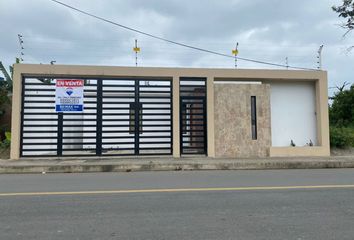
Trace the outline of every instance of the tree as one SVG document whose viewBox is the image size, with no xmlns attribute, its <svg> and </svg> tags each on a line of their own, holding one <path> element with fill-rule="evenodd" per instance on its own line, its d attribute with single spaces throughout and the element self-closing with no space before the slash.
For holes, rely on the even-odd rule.
<svg viewBox="0 0 354 240">
<path fill-rule="evenodd" d="M 334 126 L 353 127 L 354 127 L 354 84 L 352 85 L 351 85 L 350 89 L 339 91 L 334 95 L 332 104 L 330 107 L 330 124 Z"/>
<path fill-rule="evenodd" d="M 0 81 L 0 153 L 3 146 L 8 147 L 8 143 L 4 145 L 4 142 L 3 142 L 6 138 L 6 132 L 9 131 L 10 123 L 8 119 L 9 115 L 10 112 L 11 114 L 11 102 L 9 94 L 12 92 L 13 66 L 10 66 L 10 75 L 0 60 L 0 70 L 3 74 L 6 80 Z"/>
<path fill-rule="evenodd" d="M 346 21 L 341 24 L 341 28 L 342 27 L 347 30 L 345 34 L 343 35 L 345 35 L 354 29 L 354 0 L 343 0 L 343 4 L 340 6 L 333 6 L 332 8 L 335 12 L 339 13 L 338 17 L 343 18 L 346 20 Z"/>
<path fill-rule="evenodd" d="M 0 81 L 0 117 L 4 114 L 5 106 L 6 104 L 10 104 L 10 100 L 8 95 L 10 91 L 11 93 L 12 91 L 12 76 L 10 76 L 7 71 L 5 67 L 3 65 L 1 61 L 0 62 L 0 71 L 2 72 L 5 77 L 5 81 Z M 10 68 L 11 75 L 12 75 L 12 68 Z"/>
<path fill-rule="evenodd" d="M 343 87 L 339 87 L 338 90 L 333 97 L 333 102 L 329 109 L 330 131 L 330 142 L 332 147 L 345 148 L 350 147 L 354 147 L 354 84 L 351 85 L 350 89 L 344 90 L 345 83 Z"/>
<path fill-rule="evenodd" d="M 6 80 L 6 85 L 10 86 L 8 87 L 11 88 L 12 86 L 12 76 L 11 77 L 8 73 L 6 69 L 3 65 L 1 61 L 0 62 L 0 70 L 3 74 Z M 10 67 L 10 68 L 11 76 L 12 74 L 12 67 Z"/>
</svg>

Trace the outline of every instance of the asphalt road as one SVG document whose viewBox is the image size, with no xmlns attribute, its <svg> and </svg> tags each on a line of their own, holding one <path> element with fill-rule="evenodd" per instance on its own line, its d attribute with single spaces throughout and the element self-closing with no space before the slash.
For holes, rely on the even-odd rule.
<svg viewBox="0 0 354 240">
<path fill-rule="evenodd" d="M 337 239 L 354 239 L 354 169 L 330 169 L 324 170 L 226 171 L 176 172 L 107 173 L 85 174 L 4 175 L 0 175 L 0 239 L 84 239 L 200 239 L 292 239 L 296 240 Z"/>
</svg>

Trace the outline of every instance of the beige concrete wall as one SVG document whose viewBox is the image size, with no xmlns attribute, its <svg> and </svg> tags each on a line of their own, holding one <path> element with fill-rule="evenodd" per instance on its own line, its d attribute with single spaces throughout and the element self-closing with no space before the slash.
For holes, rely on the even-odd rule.
<svg viewBox="0 0 354 240">
<path fill-rule="evenodd" d="M 208 150 L 207 155 L 210 157 L 215 157 L 215 127 L 214 118 L 215 114 L 214 105 L 214 78 L 209 76 L 208 78 L 207 76 L 207 152 Z"/>
<path fill-rule="evenodd" d="M 20 65 L 16 64 L 15 65 L 13 77 L 13 88 L 12 103 L 11 136 L 11 145 L 10 158 L 13 159 L 19 159 L 20 155 L 20 148 L 21 118 L 21 92 L 22 88 L 21 84 L 22 80 L 22 73 L 21 69 L 18 66 Z"/>
<path fill-rule="evenodd" d="M 172 84 L 173 92 L 173 100 L 172 104 L 173 108 L 173 146 L 172 144 L 173 150 L 173 157 L 178 158 L 180 157 L 180 140 L 179 136 L 180 128 L 179 107 L 180 109 L 179 103 L 180 105 L 179 98 L 179 77 L 174 75 L 173 80 L 173 86 Z"/>
<path fill-rule="evenodd" d="M 173 153 L 174 157 L 179 157 L 179 113 L 179 103 L 176 96 L 177 92 L 175 88 L 178 86 L 179 77 L 205 77 L 209 80 L 207 81 L 208 113 L 208 156 L 215 156 L 214 130 L 215 126 L 213 118 L 215 108 L 213 103 L 214 95 L 214 89 L 210 87 L 213 81 L 232 79 L 253 80 L 260 80 L 299 81 L 299 80 L 316 82 L 316 88 L 318 132 L 320 146 L 311 150 L 312 155 L 329 155 L 329 136 L 328 117 L 327 94 L 327 73 L 323 71 L 274 70 L 242 69 L 212 69 L 190 68 L 161 68 L 98 66 L 49 65 L 40 64 L 15 64 L 14 69 L 14 76 L 12 116 L 12 134 L 11 159 L 18 159 L 20 155 L 20 129 L 21 123 L 20 119 L 21 101 L 21 78 L 22 76 L 83 77 L 166 77 L 173 78 L 174 84 L 173 115 L 173 144 L 174 148 Z M 308 150 L 304 148 L 288 149 L 285 151 L 281 148 L 270 148 L 270 156 L 299 156 L 308 154 Z"/>
<path fill-rule="evenodd" d="M 222 157 L 232 158 L 243 157 L 265 157 L 269 155 L 269 149 L 271 145 L 270 100 L 270 86 L 267 84 L 223 84 L 214 84 L 215 117 L 215 157 Z M 257 139 L 252 141 L 251 122 L 251 96 L 256 96 L 257 128 Z"/>
<path fill-rule="evenodd" d="M 270 156 L 273 157 L 296 157 L 300 156 L 305 157 L 315 157 L 328 156 L 330 155 L 329 150 L 329 148 L 322 146 L 315 146 L 311 147 L 306 146 L 302 147 L 271 147 L 270 150 Z"/>
</svg>

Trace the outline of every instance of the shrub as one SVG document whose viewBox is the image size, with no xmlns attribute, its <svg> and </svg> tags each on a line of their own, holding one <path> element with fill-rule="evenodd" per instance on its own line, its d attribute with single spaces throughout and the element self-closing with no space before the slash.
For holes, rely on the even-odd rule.
<svg viewBox="0 0 354 240">
<path fill-rule="evenodd" d="M 6 149 L 10 148 L 11 142 L 11 132 L 6 132 L 5 134 L 6 138 L 1 142 L 0 143 L 0 149 Z"/>
<path fill-rule="evenodd" d="M 343 148 L 354 147 L 354 130 L 353 128 L 345 127 L 335 127 L 331 126 L 330 129 L 330 143 L 332 147 Z"/>
<path fill-rule="evenodd" d="M 5 136 L 6 138 L 5 139 L 9 141 L 11 141 L 11 132 L 5 132 Z"/>
</svg>

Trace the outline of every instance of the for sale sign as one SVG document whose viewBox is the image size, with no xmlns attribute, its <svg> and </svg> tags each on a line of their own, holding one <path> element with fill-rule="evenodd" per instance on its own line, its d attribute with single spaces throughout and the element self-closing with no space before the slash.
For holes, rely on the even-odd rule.
<svg viewBox="0 0 354 240">
<path fill-rule="evenodd" d="M 83 94 L 84 80 L 80 79 L 57 79 L 56 82 L 56 112 L 82 112 L 84 108 L 83 105 Z"/>
</svg>

